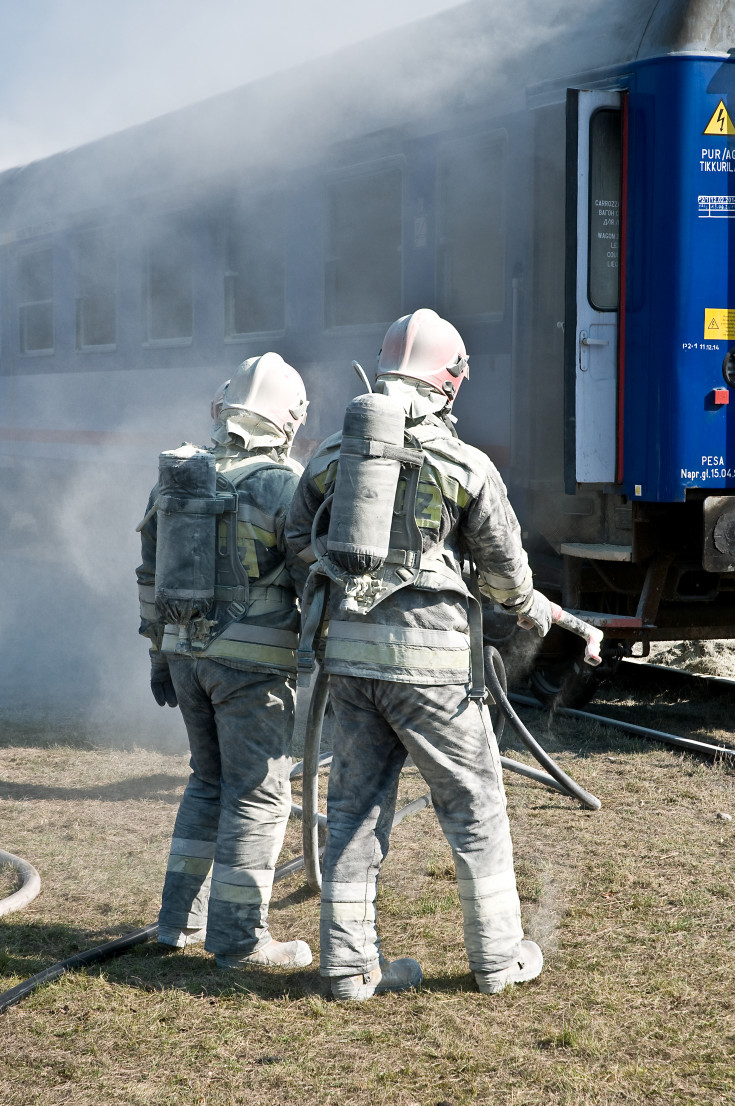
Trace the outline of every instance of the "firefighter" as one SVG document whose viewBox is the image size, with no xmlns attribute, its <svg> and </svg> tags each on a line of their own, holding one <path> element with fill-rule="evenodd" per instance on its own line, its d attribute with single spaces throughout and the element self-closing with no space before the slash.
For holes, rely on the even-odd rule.
<svg viewBox="0 0 735 1106">
<path fill-rule="evenodd" d="M 204 450 L 188 445 L 161 455 L 159 484 L 154 489 L 142 527 L 142 563 L 137 570 L 143 635 L 151 639 L 151 689 L 158 705 L 180 706 L 191 748 L 191 775 L 177 813 L 159 914 L 158 943 L 179 948 L 202 941 L 221 968 L 304 966 L 312 961 L 306 942 L 274 940 L 267 919 L 274 871 L 290 811 L 290 743 L 293 723 L 295 659 L 299 619 L 297 597 L 306 568 L 287 551 L 284 536 L 285 515 L 302 469 L 289 455 L 294 436 L 306 417 L 307 401 L 301 376 L 275 352 L 246 360 L 216 394 L 212 403 L 214 448 Z M 185 501 L 188 480 L 211 482 Z"/>
<path fill-rule="evenodd" d="M 453 852 L 469 963 L 480 991 L 488 994 L 535 978 L 543 968 L 542 950 L 523 936 L 499 754 L 488 713 L 482 677 L 481 592 L 543 636 L 552 624 L 549 601 L 534 589 L 519 527 L 496 469 L 484 454 L 458 439 L 450 409 L 469 367 L 465 347 L 455 327 L 427 308 L 396 320 L 387 331 L 379 358 L 375 394 L 357 397 L 347 409 L 343 434 L 325 440 L 310 460 L 289 509 L 286 531 L 292 550 L 313 568 L 305 590 L 300 653 L 307 667 L 320 639 L 311 640 L 314 626 L 328 624 L 321 646 L 337 728 L 329 786 L 320 929 L 321 972 L 336 999 L 360 1001 L 384 990 L 406 990 L 422 981 L 421 966 L 409 956 L 391 962 L 382 955 L 376 927 L 376 888 L 380 865 L 387 853 L 401 767 L 409 755 L 430 788 L 437 817 Z M 469 561 L 476 566 L 476 587 L 466 582 Z"/>
</svg>

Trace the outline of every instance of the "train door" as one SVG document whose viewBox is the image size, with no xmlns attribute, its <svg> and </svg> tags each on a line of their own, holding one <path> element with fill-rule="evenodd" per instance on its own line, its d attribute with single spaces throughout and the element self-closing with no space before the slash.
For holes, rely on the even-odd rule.
<svg viewBox="0 0 735 1106">
<path fill-rule="evenodd" d="M 618 382 L 622 177 L 622 96 L 621 92 L 569 90 L 567 102 L 567 269 L 565 339 L 565 376 L 567 440 L 566 459 L 566 489 L 572 493 L 578 483 L 614 483 L 616 478 Z"/>
</svg>

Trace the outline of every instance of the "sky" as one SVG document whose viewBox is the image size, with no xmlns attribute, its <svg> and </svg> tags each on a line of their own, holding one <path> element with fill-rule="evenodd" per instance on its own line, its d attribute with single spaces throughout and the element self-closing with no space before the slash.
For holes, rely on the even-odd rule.
<svg viewBox="0 0 735 1106">
<path fill-rule="evenodd" d="M 456 5 L 459 0 L 351 0 L 103 0 L 2 0 L 0 19 L 0 170 L 75 146 L 278 71 L 323 56 L 349 44 Z"/>
</svg>

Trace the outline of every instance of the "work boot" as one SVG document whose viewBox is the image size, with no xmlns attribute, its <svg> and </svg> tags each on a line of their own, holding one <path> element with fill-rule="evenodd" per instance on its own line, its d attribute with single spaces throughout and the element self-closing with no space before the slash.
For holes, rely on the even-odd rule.
<svg viewBox="0 0 735 1106">
<path fill-rule="evenodd" d="M 311 963 L 312 957 L 310 947 L 303 941 L 280 942 L 272 938 L 269 942 L 251 953 L 244 955 L 216 955 L 215 959 L 218 967 L 225 969 L 257 967 L 304 967 Z"/>
<path fill-rule="evenodd" d="M 508 986 L 529 981 L 539 976 L 543 966 L 543 955 L 541 949 L 534 941 L 525 940 L 521 942 L 518 958 L 513 961 L 509 967 L 501 971 L 475 971 L 474 975 L 480 992 L 486 994 L 496 994 Z"/>
<path fill-rule="evenodd" d="M 206 937 L 206 928 L 188 927 L 180 928 L 158 924 L 157 943 L 176 948 L 182 948 L 186 946 L 201 943 Z"/>
<path fill-rule="evenodd" d="M 331 993 L 334 998 L 344 1001 L 364 1001 L 374 994 L 405 991 L 419 986 L 423 978 L 421 967 L 415 959 L 405 958 L 388 961 L 380 956 L 380 966 L 368 973 L 351 976 L 331 978 Z"/>
</svg>

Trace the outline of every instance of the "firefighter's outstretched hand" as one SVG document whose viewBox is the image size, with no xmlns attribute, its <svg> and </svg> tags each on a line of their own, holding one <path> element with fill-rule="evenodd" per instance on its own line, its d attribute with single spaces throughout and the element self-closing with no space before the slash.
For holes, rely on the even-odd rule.
<svg viewBox="0 0 735 1106">
<path fill-rule="evenodd" d="M 536 629 L 539 636 L 543 638 L 548 632 L 552 624 L 552 611 L 550 602 L 541 592 L 533 590 L 531 594 L 522 607 L 518 612 L 518 625 L 526 630 Z"/>
<path fill-rule="evenodd" d="M 160 655 L 151 655 L 151 673 L 150 682 L 151 690 L 156 701 L 161 707 L 165 706 L 176 707 L 178 703 L 167 660 Z"/>
</svg>

